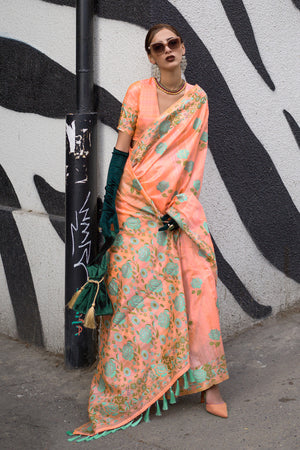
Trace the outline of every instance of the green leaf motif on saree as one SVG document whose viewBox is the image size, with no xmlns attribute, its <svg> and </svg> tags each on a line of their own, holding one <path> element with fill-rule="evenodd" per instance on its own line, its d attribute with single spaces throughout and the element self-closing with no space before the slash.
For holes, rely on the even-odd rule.
<svg viewBox="0 0 300 450">
<path fill-rule="evenodd" d="M 121 234 L 117 234 L 113 243 L 113 246 L 118 247 L 122 246 L 123 244 L 123 240 L 124 242 L 123 236 Z"/>
<path fill-rule="evenodd" d="M 132 268 L 130 262 L 127 262 L 124 264 L 123 265 L 121 269 L 122 275 L 124 278 L 131 278 L 132 276 Z"/>
<path fill-rule="evenodd" d="M 120 324 L 124 323 L 125 319 L 125 313 L 123 313 L 119 311 L 117 311 L 114 315 L 113 319 L 113 323 L 116 324 Z"/>
<path fill-rule="evenodd" d="M 109 284 L 108 287 L 109 294 L 114 296 L 118 294 L 118 292 L 119 288 L 117 283 L 115 279 L 113 278 Z"/>
<path fill-rule="evenodd" d="M 189 155 L 189 150 L 185 149 L 182 149 L 178 151 L 176 155 L 179 159 L 187 159 Z"/>
<path fill-rule="evenodd" d="M 150 343 L 152 339 L 152 334 L 151 329 L 149 325 L 146 325 L 146 327 L 142 328 L 139 333 L 140 338 L 143 343 Z"/>
<path fill-rule="evenodd" d="M 193 183 L 194 188 L 198 191 L 199 191 L 201 184 L 200 180 L 195 180 Z"/>
<path fill-rule="evenodd" d="M 158 377 L 163 377 L 167 376 L 168 372 L 167 367 L 163 364 L 158 364 L 155 366 L 153 366 L 153 369 L 155 373 Z"/>
<path fill-rule="evenodd" d="M 138 256 L 141 261 L 148 262 L 150 260 L 151 252 L 150 254 L 150 249 L 148 245 L 146 245 L 142 247 L 138 250 Z"/>
<path fill-rule="evenodd" d="M 127 375 L 127 377 L 131 375 L 131 370 L 129 368 L 125 368 L 123 372 L 126 377 Z"/>
<path fill-rule="evenodd" d="M 192 161 L 187 161 L 185 165 L 185 169 L 188 173 L 192 172 L 194 166 L 194 162 Z"/>
<path fill-rule="evenodd" d="M 97 387 L 98 391 L 102 393 L 103 392 L 105 391 L 105 383 L 102 377 L 102 375 L 99 380 L 98 386 Z"/>
<path fill-rule="evenodd" d="M 165 134 L 169 131 L 171 123 L 170 121 L 166 119 L 167 120 L 162 121 L 159 127 L 159 131 L 160 135 L 164 135 Z"/>
<path fill-rule="evenodd" d="M 132 307 L 137 308 L 142 308 L 144 305 L 143 301 L 143 297 L 139 295 L 134 295 L 129 301 L 129 303 Z"/>
<path fill-rule="evenodd" d="M 186 194 L 182 193 L 183 194 L 178 194 L 177 196 L 177 200 L 181 203 L 182 203 L 188 200 L 188 198 Z"/>
<path fill-rule="evenodd" d="M 208 140 L 208 133 L 204 131 L 201 136 L 200 140 L 204 141 L 202 142 L 207 142 Z"/>
<path fill-rule="evenodd" d="M 165 311 L 159 314 L 158 319 L 158 325 L 162 327 L 163 328 L 168 328 L 170 324 L 170 316 L 168 311 L 166 309 Z"/>
<path fill-rule="evenodd" d="M 201 369 L 197 369 L 193 370 L 193 374 L 196 381 L 196 382 L 201 383 L 205 381 L 207 376 L 207 372 L 203 369 L 199 368 Z"/>
<path fill-rule="evenodd" d="M 196 118 L 193 125 L 193 129 L 196 130 L 200 127 L 201 123 L 202 122 L 200 118 Z"/>
<path fill-rule="evenodd" d="M 179 270 L 178 265 L 178 264 L 171 262 L 169 262 L 164 269 L 164 273 L 165 272 L 170 275 L 174 276 L 178 275 Z"/>
<path fill-rule="evenodd" d="M 183 294 L 182 293 L 177 296 L 176 297 L 174 302 L 174 306 L 176 310 L 180 312 L 184 311 L 185 307 L 185 299 Z"/>
<path fill-rule="evenodd" d="M 129 217 L 125 222 L 124 224 L 127 228 L 136 230 L 140 228 L 141 224 L 140 219 L 136 217 Z"/>
<path fill-rule="evenodd" d="M 203 222 L 203 226 L 208 233 L 209 233 L 209 228 L 207 222 L 205 222 L 207 221 Z"/>
<path fill-rule="evenodd" d="M 131 343 L 127 343 L 127 344 L 123 346 L 122 351 L 122 355 L 125 360 L 131 361 L 133 359 L 134 355 L 134 350 Z"/>
<path fill-rule="evenodd" d="M 161 231 L 157 233 L 157 243 L 162 246 L 165 246 L 167 243 L 167 233 L 165 231 Z"/>
<path fill-rule="evenodd" d="M 209 334 L 209 337 L 214 340 L 219 340 L 221 334 L 219 330 L 217 329 L 212 329 Z"/>
<path fill-rule="evenodd" d="M 118 405 L 114 403 L 110 403 L 106 405 L 104 402 L 102 405 L 102 407 L 105 412 L 105 414 L 112 415 L 110 416 L 115 416 L 119 413 L 119 409 Z"/>
<path fill-rule="evenodd" d="M 162 284 L 161 280 L 155 279 L 157 278 L 152 278 L 147 285 L 147 288 L 152 292 L 160 293 L 161 292 L 163 287 Z"/>
<path fill-rule="evenodd" d="M 161 155 L 165 152 L 167 148 L 167 144 L 163 142 L 162 142 L 158 144 L 155 149 L 155 152 L 159 154 L 160 155 Z"/>
<path fill-rule="evenodd" d="M 116 366 L 113 360 L 111 359 L 105 364 L 104 368 L 104 372 L 107 377 L 113 378 L 116 374 Z"/>
<path fill-rule="evenodd" d="M 147 212 L 145 213 L 149 213 L 153 215 L 155 214 L 155 213 L 152 207 L 148 205 L 147 205 L 143 207 L 142 206 L 141 211 Z"/>
<path fill-rule="evenodd" d="M 191 285 L 194 288 L 201 288 L 202 284 L 202 280 L 199 278 L 194 278 L 193 280 L 192 278 Z"/>
<path fill-rule="evenodd" d="M 162 181 L 158 183 L 156 187 L 161 193 L 165 191 L 165 190 L 169 188 L 169 182 L 165 181 Z"/>
<path fill-rule="evenodd" d="M 133 179 L 132 185 L 133 187 L 134 188 L 139 191 L 141 191 L 142 187 L 140 183 L 137 179 Z"/>
</svg>

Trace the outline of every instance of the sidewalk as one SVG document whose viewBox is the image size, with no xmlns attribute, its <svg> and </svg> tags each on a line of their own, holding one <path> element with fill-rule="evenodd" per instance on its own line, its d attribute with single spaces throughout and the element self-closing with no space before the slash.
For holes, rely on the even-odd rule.
<svg viewBox="0 0 300 450">
<path fill-rule="evenodd" d="M 87 402 L 93 370 L 65 371 L 62 358 L 0 335 L 0 371 L 1 383 L 0 391 L 1 423 L 0 450 L 23 450 L 104 449 L 109 450 L 120 449 L 170 449 L 174 450 L 189 449 L 193 450 L 278 449 L 294 450 L 300 448 L 299 429 L 299 381 L 300 377 L 299 362 L 300 341 L 299 336 L 300 312 L 291 312 L 278 317 L 269 319 L 225 343 L 225 347 L 230 379 L 221 385 L 222 393 L 229 406 L 229 419 L 222 419 L 208 414 L 200 403 L 200 395 L 184 397 L 169 407 L 162 417 L 150 416 L 151 423 L 142 423 L 137 427 L 118 432 L 95 441 L 79 443 L 69 443 L 65 432 L 87 421 Z"/>
</svg>

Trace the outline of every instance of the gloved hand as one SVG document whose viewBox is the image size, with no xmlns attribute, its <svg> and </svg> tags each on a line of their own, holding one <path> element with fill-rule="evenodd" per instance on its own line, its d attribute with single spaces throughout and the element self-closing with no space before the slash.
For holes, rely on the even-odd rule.
<svg viewBox="0 0 300 450">
<path fill-rule="evenodd" d="M 104 197 L 104 202 L 99 225 L 102 230 L 102 234 L 106 239 L 112 237 L 111 223 L 114 227 L 114 234 L 117 234 L 119 232 L 119 228 L 118 219 L 115 207 L 115 201 L 117 192 L 124 169 L 125 164 L 129 154 L 118 150 L 114 148 L 108 172 L 107 181 L 105 189 L 106 193 Z"/>
<path fill-rule="evenodd" d="M 164 215 L 164 216 L 160 218 L 164 225 L 157 230 L 159 231 L 173 231 L 179 228 L 179 226 L 176 221 L 167 214 Z"/>
</svg>

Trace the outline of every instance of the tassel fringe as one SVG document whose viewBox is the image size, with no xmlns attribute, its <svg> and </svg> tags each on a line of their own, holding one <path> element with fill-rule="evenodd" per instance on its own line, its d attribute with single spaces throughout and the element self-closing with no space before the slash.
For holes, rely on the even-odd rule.
<svg viewBox="0 0 300 450">
<path fill-rule="evenodd" d="M 75 441 L 78 443 L 82 442 L 86 442 L 99 439 L 100 437 L 104 437 L 108 435 L 116 432 L 120 430 L 124 430 L 130 427 L 134 427 L 138 425 L 141 421 L 143 417 L 143 415 L 141 415 L 136 421 L 132 420 L 132 421 L 125 425 L 111 430 L 107 430 L 101 433 L 97 434 L 93 436 L 76 435 L 68 439 L 69 442 Z M 70 431 L 66 433 L 69 435 Z"/>
<path fill-rule="evenodd" d="M 156 416 L 162 416 L 161 410 L 160 408 L 159 401 L 156 401 L 156 406 L 157 408 L 156 412 Z"/>
<path fill-rule="evenodd" d="M 167 400 L 165 396 L 165 393 L 163 396 L 163 405 L 162 409 L 165 411 L 168 410 L 168 404 Z"/>
<path fill-rule="evenodd" d="M 127 424 L 118 428 L 113 429 L 102 432 L 93 436 L 73 435 L 73 432 L 67 430 L 67 435 L 70 436 L 68 440 L 70 442 L 75 441 L 79 443 L 84 441 L 88 441 L 95 440 L 113 433 L 119 430 L 124 430 L 130 427 L 136 427 L 140 423 L 143 418 L 143 414 L 135 421 L 133 420 Z M 96 324 L 95 325 L 94 304 L 93 304 L 86 315 L 85 322 L 84 326 L 88 328 L 95 328 Z M 176 404 L 176 398 L 180 393 L 180 384 L 178 379 L 176 383 L 175 395 L 172 386 L 169 391 L 170 397 L 169 404 Z M 183 389 L 185 390 L 189 389 L 189 384 L 187 374 L 187 372 L 183 374 Z M 164 393 L 162 399 L 163 403 L 162 406 L 162 410 L 167 411 L 168 409 L 168 402 Z M 150 422 L 150 406 L 146 411 L 144 415 L 144 420 L 146 423 Z M 162 416 L 161 408 L 160 407 L 158 399 L 156 402 L 156 416 Z M 191 369 L 188 370 L 189 375 L 190 383 L 196 382 L 193 373 Z M 74 295 L 69 303 L 73 302 L 73 297 L 78 294 L 74 301 L 75 304 L 76 299 L 80 293 L 78 290 Z M 89 326 L 94 324 L 95 326 Z"/>
<path fill-rule="evenodd" d="M 84 323 L 84 327 L 91 329 L 95 329 L 96 327 L 95 314 L 95 310 L 94 303 L 89 309 L 85 317 Z"/>
<path fill-rule="evenodd" d="M 150 407 L 149 407 L 146 412 L 144 417 L 144 421 L 147 423 L 150 422 L 150 417 L 149 419 L 150 411 Z"/>
<path fill-rule="evenodd" d="M 97 297 L 99 290 L 100 283 L 102 282 L 103 278 L 98 282 L 93 280 L 89 280 L 92 282 L 95 282 L 97 285 L 97 287 L 93 302 L 87 313 L 85 317 L 84 324 L 85 327 L 90 329 L 94 329 L 96 328 L 95 313 L 95 306 Z"/>
<path fill-rule="evenodd" d="M 174 404 L 176 403 L 176 399 L 173 391 L 171 387 L 170 390 L 170 404 Z"/>
<path fill-rule="evenodd" d="M 175 396 L 179 396 L 180 392 L 180 387 L 179 380 L 177 380 L 176 385 Z"/>
<path fill-rule="evenodd" d="M 189 385 L 187 375 L 187 373 L 184 373 L 183 377 L 184 381 L 184 389 L 187 390 L 189 389 Z"/>
<path fill-rule="evenodd" d="M 82 286 L 79 290 L 74 293 L 71 299 L 67 304 L 66 306 L 70 309 L 72 309 L 74 305 L 75 304 L 77 299 L 81 293 L 83 289 L 84 286 Z"/>
<path fill-rule="evenodd" d="M 189 371 L 189 375 L 190 381 L 192 383 L 196 382 L 192 369 L 189 369 L 188 373 Z"/>
</svg>

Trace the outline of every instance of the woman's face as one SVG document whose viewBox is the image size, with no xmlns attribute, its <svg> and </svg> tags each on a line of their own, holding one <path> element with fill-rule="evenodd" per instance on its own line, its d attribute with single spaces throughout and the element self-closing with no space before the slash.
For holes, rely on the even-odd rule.
<svg viewBox="0 0 300 450">
<path fill-rule="evenodd" d="M 151 42 L 150 47 L 150 54 L 148 54 L 149 61 L 153 64 L 156 63 L 161 70 L 174 70 L 181 63 L 182 57 L 185 53 L 185 48 L 183 43 L 180 43 L 179 47 L 174 49 L 170 49 L 166 44 L 173 39 L 178 39 L 178 36 L 168 29 L 163 29 L 156 33 Z M 152 47 L 155 43 L 161 43 L 165 44 L 163 52 L 161 54 L 157 54 Z"/>
</svg>

